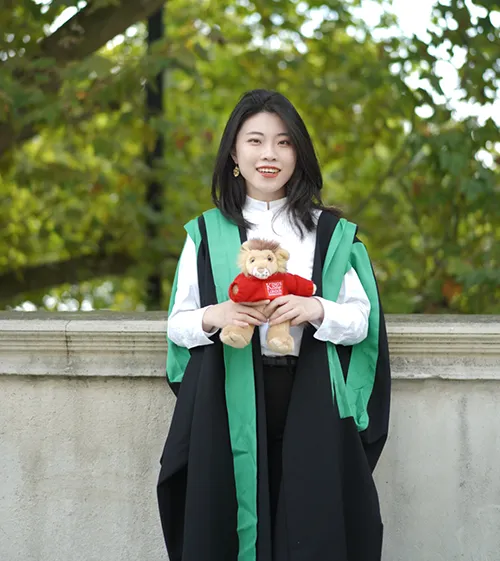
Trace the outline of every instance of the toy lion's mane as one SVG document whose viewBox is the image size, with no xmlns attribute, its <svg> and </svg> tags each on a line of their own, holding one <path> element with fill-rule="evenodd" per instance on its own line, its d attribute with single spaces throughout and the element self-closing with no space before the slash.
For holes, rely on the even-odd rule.
<svg viewBox="0 0 500 561">
<path fill-rule="evenodd" d="M 279 242 L 262 239 L 251 239 L 244 244 L 238 260 L 238 264 L 242 272 L 247 275 L 249 273 L 246 268 L 246 262 L 249 253 L 254 251 L 257 252 L 268 250 L 273 252 L 277 260 L 278 270 L 277 272 L 286 273 L 286 266 L 289 256 L 288 252 L 280 247 Z"/>
<path fill-rule="evenodd" d="M 280 246 L 278 242 L 270 240 L 260 239 L 250 239 L 247 243 L 248 250 L 256 250 L 260 251 L 265 250 L 271 250 L 274 254 L 278 250 Z"/>
</svg>

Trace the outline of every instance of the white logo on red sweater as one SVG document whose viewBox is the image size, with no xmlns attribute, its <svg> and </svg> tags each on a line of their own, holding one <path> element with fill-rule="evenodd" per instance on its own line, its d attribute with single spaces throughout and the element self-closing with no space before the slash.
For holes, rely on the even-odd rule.
<svg viewBox="0 0 500 561">
<path fill-rule="evenodd" d="M 279 296 L 283 295 L 283 282 L 281 281 L 277 281 L 273 282 L 270 282 L 266 283 L 266 289 L 269 297 L 272 297 Z"/>
</svg>

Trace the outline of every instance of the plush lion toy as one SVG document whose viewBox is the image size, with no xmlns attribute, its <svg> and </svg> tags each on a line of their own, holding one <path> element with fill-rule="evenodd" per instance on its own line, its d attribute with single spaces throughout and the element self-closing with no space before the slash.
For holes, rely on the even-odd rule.
<svg viewBox="0 0 500 561">
<path fill-rule="evenodd" d="M 301 296 L 311 296 L 315 294 L 316 287 L 312 281 L 286 272 L 287 262 L 289 258 L 289 252 L 280 246 L 278 242 L 258 239 L 253 239 L 242 244 L 238 260 L 239 267 L 242 272 L 238 275 L 229 287 L 229 297 L 236 302 L 254 302 L 262 300 L 272 300 L 282 295 L 293 294 Z M 268 327 L 267 344 L 272 351 L 282 354 L 288 354 L 292 352 L 294 347 L 294 342 L 290 332 L 290 321 Z M 242 327 L 230 325 L 223 328 L 220 335 L 220 339 L 224 344 L 237 348 L 243 348 L 249 344 L 253 336 L 254 326 Z"/>
</svg>

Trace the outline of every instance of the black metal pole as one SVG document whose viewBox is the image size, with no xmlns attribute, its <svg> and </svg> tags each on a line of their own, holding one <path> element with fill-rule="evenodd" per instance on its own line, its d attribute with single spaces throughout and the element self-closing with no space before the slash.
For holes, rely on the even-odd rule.
<svg viewBox="0 0 500 561">
<path fill-rule="evenodd" d="M 147 83 L 146 88 L 146 120 L 150 121 L 154 116 L 162 115 L 164 110 L 163 95 L 164 88 L 163 73 L 159 73 L 155 78 L 153 84 Z M 146 283 L 146 305 L 148 310 L 160 310 L 162 298 L 161 277 L 159 270 L 152 272 L 148 277 Z M 152 43 L 164 37 L 164 26 L 163 21 L 164 9 L 163 7 L 148 18 L 148 33 L 147 40 L 148 50 L 150 50 Z M 159 216 L 162 210 L 162 185 L 158 180 L 153 180 L 147 185 L 146 202 L 152 212 L 152 216 Z M 164 139 L 162 134 L 158 134 L 153 151 L 146 148 L 146 164 L 152 171 L 155 166 L 155 162 L 162 158 L 164 153 Z M 146 227 L 146 242 L 155 240 L 158 234 L 158 226 L 154 220 L 149 220 Z"/>
</svg>

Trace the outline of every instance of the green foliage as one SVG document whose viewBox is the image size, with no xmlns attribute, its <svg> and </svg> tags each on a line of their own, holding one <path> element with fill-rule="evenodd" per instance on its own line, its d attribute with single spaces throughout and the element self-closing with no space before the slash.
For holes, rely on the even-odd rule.
<svg viewBox="0 0 500 561">
<path fill-rule="evenodd" d="M 299 2 L 288 0 L 241 2 L 202 1 L 170 0 L 166 6 L 166 39 L 145 50 L 145 26 L 139 22 L 120 38 L 88 56 L 70 61 L 44 56 L 40 49 L 54 19 L 77 1 L 39 4 L 26 0 L 0 12 L 0 26 L 10 32 L 0 38 L 0 55 L 5 61 L 0 83 L 0 154 L 0 228 L 0 305 L 15 306 L 27 299 L 50 310 L 60 301 L 68 301 L 74 309 L 89 299 L 95 307 L 125 310 L 144 309 L 144 279 L 153 271 L 162 274 L 166 309 L 171 279 L 184 238 L 183 223 L 210 206 L 211 174 L 219 138 L 230 111 L 244 91 L 257 87 L 280 90 L 297 106 L 312 134 L 325 177 L 324 201 L 341 207 L 348 218 L 356 222 L 373 259 L 387 312 L 500 313 L 498 279 L 500 267 L 500 220 L 498 166 L 498 128 L 493 120 L 456 119 L 449 101 L 442 95 L 438 61 L 460 50 L 464 62 L 457 72 L 462 100 L 487 106 L 498 93 L 498 30 L 492 23 L 499 3 L 489 2 L 475 15 L 459 0 L 436 4 L 428 42 L 396 35 L 391 14 L 384 14 L 377 29 L 370 29 L 361 19 L 360 2 L 339 0 Z M 145 83 L 161 71 L 166 78 L 165 113 L 145 123 Z M 155 214 L 145 203 L 146 185 L 155 179 L 163 186 L 163 212 Z M 165 137 L 165 157 L 151 170 L 144 164 L 144 148 L 152 150 L 159 134 Z M 77 261 L 94 255 L 123 257 L 123 270 L 95 266 Z M 25 283 L 48 263 L 53 263 L 48 282 Z M 63 264 L 74 261 L 80 283 L 68 279 Z M 324 15 L 317 28 L 307 34 L 304 26 L 317 13 Z M 157 239 L 151 241 L 145 234 L 148 224 L 157 226 Z M 116 18 L 129 1 L 116 3 Z M 414 87 L 409 86 L 416 73 L 422 80 Z"/>
</svg>

